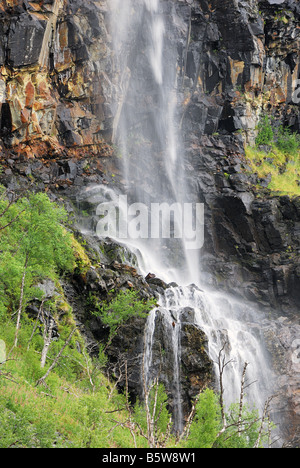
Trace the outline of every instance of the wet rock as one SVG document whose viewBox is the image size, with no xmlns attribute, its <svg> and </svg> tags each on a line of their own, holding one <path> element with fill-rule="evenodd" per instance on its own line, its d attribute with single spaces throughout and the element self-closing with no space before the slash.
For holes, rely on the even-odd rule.
<svg viewBox="0 0 300 468">
<path fill-rule="evenodd" d="M 208 386 L 212 386 L 214 380 L 213 369 L 213 365 L 208 355 L 207 347 L 208 341 L 204 332 L 191 322 L 182 322 L 181 347 L 182 382 L 182 390 L 186 395 L 182 398 L 185 403 L 185 413 L 188 414 L 189 406 L 187 403 L 192 401 L 202 390 Z"/>
<path fill-rule="evenodd" d="M 299 447 L 300 443 L 300 435 L 299 431 L 300 415 L 299 383 L 300 369 L 300 356 L 299 352 L 300 346 L 300 327 L 298 323 L 294 323 L 285 317 L 282 317 L 268 325 L 268 328 L 263 330 L 266 339 L 266 343 L 273 362 L 273 367 L 277 374 L 279 391 L 276 397 L 274 406 L 276 411 L 275 418 L 281 422 L 283 428 L 285 440 L 289 442 L 288 446 Z"/>
</svg>

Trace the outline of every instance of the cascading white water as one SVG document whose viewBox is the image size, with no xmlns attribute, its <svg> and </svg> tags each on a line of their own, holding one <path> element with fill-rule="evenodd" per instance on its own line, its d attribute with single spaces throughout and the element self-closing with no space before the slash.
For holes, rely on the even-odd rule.
<svg viewBox="0 0 300 468">
<path fill-rule="evenodd" d="M 181 387 L 180 380 L 181 345 L 181 332 L 180 309 L 180 305 L 175 303 L 175 307 L 171 296 L 168 290 L 165 295 L 160 299 L 163 306 L 163 318 L 171 340 L 173 352 L 173 386 L 174 390 L 173 399 L 173 409 L 174 427 L 179 433 L 183 428 L 183 420 L 184 422 L 182 407 Z"/>
<path fill-rule="evenodd" d="M 173 307 L 171 304 L 173 302 L 170 295 L 171 303 L 168 301 L 168 293 L 160 298 L 161 305 L 159 312 L 162 316 L 162 321 L 165 329 L 169 337 L 173 353 L 173 360 L 172 364 L 173 368 L 173 382 L 171 382 L 173 390 L 173 418 L 174 426 L 178 432 L 183 428 L 184 417 L 182 409 L 182 403 L 180 377 L 181 345 L 181 328 L 180 315 L 178 306 Z M 145 335 L 144 364 L 145 379 L 148 387 L 151 385 L 151 376 L 155 374 L 158 376 L 158 369 L 155 373 L 152 368 L 152 349 L 154 340 L 155 326 L 155 321 L 159 310 L 155 309 L 150 312 L 145 329 Z"/>
<path fill-rule="evenodd" d="M 180 144 L 179 131 L 176 122 L 177 92 L 177 51 L 173 50 L 165 57 L 168 27 L 172 29 L 172 24 L 166 24 L 164 17 L 164 2 L 160 0 L 111 0 L 111 31 L 116 55 L 119 61 L 118 73 L 120 98 L 115 120 L 114 137 L 122 153 L 123 176 L 131 203 L 140 202 L 150 205 L 151 201 L 174 203 L 183 203 L 191 200 L 185 178 L 183 152 L 178 150 Z M 175 430 L 181 431 L 184 424 L 180 387 L 181 357 L 180 334 L 181 330 L 180 311 L 187 306 L 195 310 L 196 325 L 204 331 L 209 340 L 208 351 L 212 361 L 217 361 L 218 355 L 225 343 L 228 357 L 236 362 L 225 372 L 224 383 L 227 404 L 236 401 L 239 395 L 242 370 L 245 362 L 249 363 L 249 381 L 260 381 L 248 389 L 248 398 L 262 410 L 272 379 L 265 355 L 258 325 L 261 316 L 250 307 L 234 299 L 213 291 L 203 291 L 199 277 L 199 252 L 189 250 L 184 239 L 152 239 L 130 238 L 122 241 L 137 254 L 141 271 L 146 276 L 150 271 L 169 284 L 175 282 L 181 286 L 171 286 L 160 298 L 161 311 L 173 350 L 173 409 Z M 157 310 L 150 312 L 145 332 L 145 371 L 148 384 L 153 373 L 152 363 L 153 357 L 152 352 Z M 116 204 L 118 194 L 106 187 L 96 187 L 91 195 L 99 202 L 112 201 Z M 127 206 L 119 206 L 119 210 L 127 211 Z M 168 22 L 173 17 L 169 13 Z"/>
<path fill-rule="evenodd" d="M 227 405 L 238 401 L 240 394 L 241 376 L 245 362 L 249 364 L 247 375 L 248 382 L 257 384 L 248 393 L 248 403 L 262 405 L 270 394 L 273 378 L 262 343 L 262 338 L 258 324 L 261 318 L 257 311 L 249 305 L 242 303 L 236 299 L 217 292 L 200 290 L 196 285 L 185 287 L 174 287 L 167 290 L 168 302 L 174 309 L 189 307 L 195 310 L 195 322 L 205 333 L 208 338 L 208 349 L 210 357 L 215 364 L 215 371 L 218 376 L 218 356 L 224 345 L 229 360 L 234 360 L 224 377 L 224 383 Z"/>
</svg>

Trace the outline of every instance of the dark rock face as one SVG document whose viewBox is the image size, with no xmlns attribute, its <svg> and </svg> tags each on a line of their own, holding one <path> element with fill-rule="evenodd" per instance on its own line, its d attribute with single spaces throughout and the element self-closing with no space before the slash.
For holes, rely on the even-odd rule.
<svg viewBox="0 0 300 468">
<path fill-rule="evenodd" d="M 206 234 L 202 266 L 205 273 L 214 271 L 214 285 L 224 287 L 239 296 L 256 301 L 263 307 L 275 309 L 280 314 L 284 313 L 296 318 L 299 301 L 298 291 L 299 287 L 299 199 L 291 199 L 287 197 L 273 197 L 266 193 L 258 198 L 251 186 L 251 179 L 244 174 L 236 172 L 241 165 L 245 164 L 239 152 L 239 145 L 226 137 L 221 139 L 211 138 L 207 147 L 207 137 L 203 137 L 203 145 L 191 148 L 189 156 L 198 169 L 196 176 L 191 170 L 191 184 L 199 194 L 199 198 L 206 204 Z"/>
<path fill-rule="evenodd" d="M 184 321 L 190 318 L 182 316 L 181 341 L 181 356 L 182 382 L 181 382 L 184 404 L 184 414 L 187 414 L 190 409 L 189 405 L 202 390 L 209 386 L 213 386 L 215 377 L 213 370 L 213 365 L 208 355 L 207 346 L 207 338 L 203 331 L 194 324 L 194 321 Z"/>
<path fill-rule="evenodd" d="M 15 68 L 33 65 L 37 63 L 39 58 L 41 46 L 45 32 L 45 25 L 26 13 L 23 13 L 11 23 L 8 37 L 8 41 L 7 48 L 8 46 L 9 63 Z M 22 49 L 19 45 L 22 44 Z"/>
</svg>

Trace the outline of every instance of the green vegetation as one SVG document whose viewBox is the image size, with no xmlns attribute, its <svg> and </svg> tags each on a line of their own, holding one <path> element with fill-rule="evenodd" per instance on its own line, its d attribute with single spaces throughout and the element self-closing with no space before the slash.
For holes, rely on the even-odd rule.
<svg viewBox="0 0 300 468">
<path fill-rule="evenodd" d="M 5 192 L 2 188 L 0 203 L 0 249 L 1 253 L 0 264 L 1 277 L 0 286 L 0 317 L 8 312 L 17 314 L 17 322 L 14 346 L 17 346 L 21 316 L 29 301 L 36 297 L 41 297 L 41 293 L 36 286 L 41 278 L 56 278 L 59 271 L 69 271 L 73 269 L 75 263 L 71 243 L 71 235 L 59 224 L 64 221 L 66 216 L 63 210 L 53 204 L 45 194 L 37 194 L 10 200 L 5 196 Z"/>
<path fill-rule="evenodd" d="M 264 116 L 258 125 L 258 135 L 256 139 L 256 144 L 257 146 L 262 145 L 268 145 L 272 143 L 274 139 L 274 134 L 269 117 L 268 116 Z"/>
<path fill-rule="evenodd" d="M 28 323 L 21 328 L 18 351 L 14 353 L 14 359 L 0 366 L 0 448 L 34 447 L 39 448 L 104 448 L 111 447 L 120 448 L 149 447 L 149 436 L 147 432 L 147 413 L 143 403 L 137 402 L 134 408 L 130 408 L 126 396 L 117 393 L 112 383 L 105 378 L 99 361 L 92 361 L 86 353 L 78 353 L 76 344 L 80 339 L 79 334 L 75 336 L 62 359 L 57 370 L 52 372 L 48 378 L 46 386 L 35 386 L 42 373 L 39 363 L 40 341 L 37 336 L 28 351 L 27 346 L 32 330 L 31 324 Z M 220 404 L 217 395 L 211 390 L 206 390 L 200 396 L 195 417 L 189 435 L 179 442 L 171 433 L 169 426 L 170 416 L 167 405 L 167 395 L 160 384 L 157 398 L 152 390 L 149 406 L 150 413 L 155 414 L 155 441 L 163 447 L 194 448 L 252 448 L 259 435 L 260 421 L 255 412 L 249 412 L 241 435 L 238 434 L 236 425 L 230 426 L 222 436 L 217 435 L 222 427 Z M 5 336 L 8 348 L 14 339 L 14 327 L 12 323 L 2 322 L 0 328 L 0 336 Z M 237 405 L 228 416 L 229 421 L 236 420 Z M 64 340 L 60 339 L 56 347 L 61 347 Z M 54 348 L 48 358 L 53 359 L 55 352 Z"/>
<path fill-rule="evenodd" d="M 36 386 L 36 381 L 46 372 L 40 368 L 41 337 L 37 335 L 31 342 L 30 350 L 26 350 L 32 331 L 32 325 L 23 323 L 19 338 L 19 346 L 13 355 L 13 360 L 7 362 L 0 367 L 1 371 L 6 373 L 6 377 L 0 375 L 0 448 L 14 447 L 59 448 L 91 448 L 112 446 L 125 447 L 133 442 L 129 432 L 118 426 L 113 430 L 117 423 L 125 422 L 127 414 L 121 410 L 124 406 L 124 398 L 114 392 L 110 397 L 112 385 L 102 376 L 100 362 L 92 362 L 86 353 L 77 351 L 77 342 L 83 344 L 78 332 L 74 337 L 61 359 L 57 368 L 49 376 L 45 386 Z M 14 337 L 14 325 L 8 321 L 1 323 L 0 336 L 5 336 L 8 350 L 12 344 Z M 64 328 L 68 328 L 67 323 L 62 323 L 60 330 L 62 336 L 50 349 L 48 358 L 50 362 L 55 356 L 57 351 L 64 343 Z M 120 412 L 112 413 L 120 408 Z"/>
<path fill-rule="evenodd" d="M 95 306 L 96 310 L 93 312 L 95 316 L 101 317 L 101 321 L 110 328 L 110 337 L 112 338 L 117 333 L 118 327 L 133 317 L 147 317 L 149 311 L 151 311 L 155 306 L 157 301 L 153 299 L 142 301 L 139 297 L 138 292 L 133 290 L 124 290 L 126 291 L 121 291 L 108 303 L 101 305 L 96 303 Z M 114 291 L 110 292 L 114 294 Z"/>
<path fill-rule="evenodd" d="M 246 148 L 246 156 L 252 171 L 256 173 L 261 178 L 272 177 L 268 187 L 271 191 L 280 195 L 300 196 L 300 138 L 299 134 L 291 132 L 288 128 L 281 126 L 275 130 L 269 118 L 265 115 L 262 119 L 258 127 L 259 131 L 256 141 L 256 146 Z"/>
<path fill-rule="evenodd" d="M 239 433 L 236 423 L 239 416 L 239 404 L 230 406 L 229 412 L 226 416 L 228 422 L 228 428 L 223 434 L 219 435 L 222 429 L 221 405 L 217 396 L 212 390 L 207 389 L 201 394 L 196 407 L 196 412 L 188 439 L 185 445 L 189 448 L 197 447 L 208 448 L 253 448 L 258 438 L 260 424 L 260 419 L 258 413 L 255 409 L 249 409 L 244 406 L 242 415 L 243 425 L 242 429 Z"/>
<path fill-rule="evenodd" d="M 0 327 L 1 351 L 0 376 L 0 447 L 42 447 L 126 447 L 132 445 L 132 435 L 122 426 L 129 415 L 125 408 L 125 397 L 117 393 L 102 372 L 102 357 L 93 361 L 86 351 L 84 341 L 76 327 L 71 308 L 64 297 L 60 282 L 61 277 L 76 271 L 85 272 L 90 264 L 89 260 L 82 247 L 63 225 L 67 219 L 65 211 L 50 201 L 46 194 L 31 194 L 16 198 L 1 187 L 0 208 Z M 58 328 L 57 337 L 50 342 L 45 369 L 41 364 L 41 357 L 50 331 L 42 315 L 45 311 L 53 317 Z M 41 303 L 40 320 L 26 314 L 26 307 L 33 300 Z M 55 285 L 55 294 L 49 299 L 38 286 L 44 280 L 51 280 Z M 44 378 L 57 360 L 52 371 Z"/>
<path fill-rule="evenodd" d="M 46 194 L 30 194 L 15 199 L 1 187 L 0 206 L 0 416 L 0 448 L 97 448 L 194 447 L 243 448 L 263 445 L 264 423 L 256 413 L 245 408 L 240 412 L 240 404 L 230 409 L 228 414 L 224 415 L 222 397 L 207 389 L 200 395 L 190 421 L 180 439 L 173 434 L 167 394 L 163 386 L 156 381 L 149 390 L 145 390 L 145 402 L 137 402 L 133 408 L 130 403 L 127 389 L 121 394 L 116 391 L 116 384 L 104 376 L 105 357 L 101 350 L 98 357 L 92 359 L 87 352 L 84 340 L 76 326 L 72 309 L 65 298 L 60 282 L 63 276 L 80 272 L 84 274 L 90 266 L 90 261 L 83 248 L 64 227 L 67 220 L 65 211 L 50 201 Z M 110 340 L 118 331 L 118 327 L 134 316 L 144 317 L 146 312 L 154 306 L 154 301 L 142 301 L 136 292 L 121 291 L 113 297 L 108 304 L 99 305 L 93 297 L 89 299 L 96 313 L 111 330 Z M 56 291 L 48 297 L 39 284 L 45 280 L 52 281 Z M 27 306 L 33 302 L 41 305 L 38 317 L 28 313 Z M 56 329 L 55 336 L 50 335 L 54 325 Z"/>
</svg>

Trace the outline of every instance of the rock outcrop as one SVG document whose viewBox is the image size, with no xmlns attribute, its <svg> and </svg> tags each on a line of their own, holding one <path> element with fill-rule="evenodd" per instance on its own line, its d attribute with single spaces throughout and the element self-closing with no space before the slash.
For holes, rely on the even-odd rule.
<svg viewBox="0 0 300 468">
<path fill-rule="evenodd" d="M 78 2 L 61 0 L 30 2 L 20 1 L 2 1 L 0 13 L 1 34 L 0 53 L 0 76 L 2 85 L 1 89 L 5 89 L 5 98 L 2 106 L 1 135 L 9 145 L 22 147 L 30 142 L 32 146 L 34 140 L 46 140 L 51 139 L 54 146 L 59 142 L 68 147 L 73 146 L 88 147 L 101 145 L 105 133 L 110 131 L 110 120 L 112 116 L 107 99 L 112 93 L 112 86 L 108 75 L 111 67 L 109 48 L 109 39 L 104 19 L 106 8 L 105 2 Z"/>
</svg>

